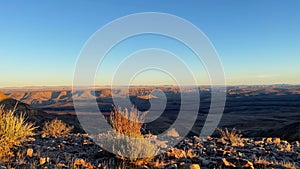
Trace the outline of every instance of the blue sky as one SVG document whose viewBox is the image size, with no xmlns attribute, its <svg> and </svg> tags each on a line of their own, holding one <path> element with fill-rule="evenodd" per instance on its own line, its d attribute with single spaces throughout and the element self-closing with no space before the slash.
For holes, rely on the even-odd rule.
<svg viewBox="0 0 300 169">
<path fill-rule="evenodd" d="M 73 73 L 78 55 L 81 49 L 90 36 L 101 27 L 117 18 L 127 15 L 140 12 L 161 12 L 176 15 L 191 22 L 204 32 L 216 48 L 225 70 L 227 84 L 270 84 L 279 83 L 300 84 L 300 1 L 294 0 L 285 1 L 273 0 L 236 1 L 231 0 L 225 1 L 184 1 L 176 2 L 172 0 L 158 1 L 135 0 L 129 1 L 101 1 L 91 0 L 87 1 L 69 0 L 64 1 L 56 0 L 37 1 L 32 0 L 26 1 L 12 1 L 0 1 L 0 56 L 1 64 L 0 87 L 25 86 L 68 85 L 72 84 Z M 145 47 L 160 47 L 180 53 L 180 51 L 184 60 L 185 49 L 178 44 L 172 47 L 164 46 L 164 42 L 168 42 L 161 37 L 148 36 L 134 39 L 120 50 L 113 51 L 107 62 L 100 71 L 96 79 L 97 84 L 108 84 L 110 73 L 110 63 L 117 62 L 123 58 L 131 51 Z M 152 72 L 143 74 L 135 83 L 152 84 L 169 83 L 162 74 Z M 202 66 L 193 65 L 193 61 L 186 59 L 187 64 L 197 71 L 200 85 L 208 83 Z M 144 81 L 151 76 L 152 82 Z"/>
</svg>

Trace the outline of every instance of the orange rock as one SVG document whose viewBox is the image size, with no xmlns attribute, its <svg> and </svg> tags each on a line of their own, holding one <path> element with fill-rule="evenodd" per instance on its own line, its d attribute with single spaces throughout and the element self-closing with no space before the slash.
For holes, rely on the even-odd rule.
<svg viewBox="0 0 300 169">
<path fill-rule="evenodd" d="M 85 166 L 86 163 L 85 162 L 83 159 L 76 159 L 74 163 L 74 167 Z"/>
<path fill-rule="evenodd" d="M 179 166 L 179 169 L 200 169 L 200 165 L 198 164 L 186 164 Z"/>
<path fill-rule="evenodd" d="M 189 167 L 189 169 L 200 169 L 200 165 L 198 164 L 191 164 Z"/>
<path fill-rule="evenodd" d="M 32 148 L 28 148 L 27 150 L 27 154 L 26 152 L 27 156 L 32 157 L 33 155 L 33 149 Z"/>
<path fill-rule="evenodd" d="M 93 169 L 94 167 L 91 163 L 87 163 L 85 166 L 85 168 L 89 169 Z"/>
<path fill-rule="evenodd" d="M 64 167 L 67 167 L 65 164 L 59 163 L 55 166 L 60 168 Z"/>
<path fill-rule="evenodd" d="M 40 157 L 40 161 L 39 159 L 40 163 L 40 165 L 46 164 L 45 163 L 50 161 L 50 158 L 49 157 L 45 158 L 44 157 Z"/>
<path fill-rule="evenodd" d="M 228 161 L 224 158 L 222 159 L 224 166 L 229 167 L 237 168 L 235 167 L 237 166 Z"/>
<path fill-rule="evenodd" d="M 274 138 L 273 141 L 275 143 L 280 143 L 281 141 L 281 139 L 279 138 Z"/>
<path fill-rule="evenodd" d="M 268 143 L 270 143 L 274 140 L 271 138 L 267 138 L 266 141 Z"/>
<path fill-rule="evenodd" d="M 173 148 L 172 147 L 171 152 L 166 152 L 166 155 L 170 157 L 181 158 L 185 158 L 187 156 L 185 152 L 186 151 L 181 150 L 177 148 Z"/>
<path fill-rule="evenodd" d="M 248 160 L 246 164 L 241 167 L 243 168 L 254 169 L 253 163 L 249 161 Z"/>
</svg>

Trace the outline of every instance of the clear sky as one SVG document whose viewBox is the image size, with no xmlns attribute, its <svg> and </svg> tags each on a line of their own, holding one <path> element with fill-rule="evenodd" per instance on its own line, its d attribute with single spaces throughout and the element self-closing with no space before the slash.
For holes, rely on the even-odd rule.
<svg viewBox="0 0 300 169">
<path fill-rule="evenodd" d="M 77 57 L 84 44 L 93 33 L 106 24 L 120 17 L 139 12 L 161 12 L 176 15 L 191 22 L 204 32 L 216 48 L 225 70 L 227 84 L 300 84 L 300 1 L 296 0 L 283 1 L 279 0 L 260 0 L 244 1 L 234 0 L 221 1 L 209 0 L 205 1 L 143 0 L 118 1 L 74 0 L 50 0 L 40 1 L 36 0 L 20 1 L 0 1 L 0 82 L 0 87 L 61 85 L 71 85 Z M 111 70 L 117 62 L 135 50 L 145 47 L 160 47 L 180 54 L 183 59 L 189 52 L 180 44 L 158 36 L 146 36 L 144 37 L 135 37 L 120 45 L 107 57 L 107 61 L 99 71 L 96 80 L 98 85 L 108 84 Z M 158 72 L 147 72 L 136 77 L 134 84 L 169 84 L 172 79 Z M 185 62 L 198 72 L 197 76 L 199 84 L 206 84 L 205 71 L 202 67 L 195 64 L 187 58 Z"/>
</svg>

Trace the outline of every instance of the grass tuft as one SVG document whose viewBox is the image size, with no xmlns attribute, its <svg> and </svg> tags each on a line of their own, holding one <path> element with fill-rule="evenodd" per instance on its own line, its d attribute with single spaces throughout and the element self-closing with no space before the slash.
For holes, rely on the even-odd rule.
<svg viewBox="0 0 300 169">
<path fill-rule="evenodd" d="M 1 159 L 8 155 L 10 151 L 10 149 L 14 147 L 15 146 L 19 146 L 22 142 L 26 141 L 29 136 L 33 136 L 34 134 L 34 129 L 37 129 L 35 128 L 33 123 L 28 123 L 27 124 L 26 119 L 24 114 L 16 115 L 15 114 L 15 110 L 16 109 L 4 111 L 3 107 L 4 106 L 0 107 L 0 159 Z"/>
<path fill-rule="evenodd" d="M 55 138 L 60 137 L 64 137 L 68 136 L 73 129 L 74 128 L 73 126 L 69 126 L 64 122 L 60 120 L 56 119 L 53 120 L 45 123 L 43 129 L 42 134 L 47 136 L 51 136 Z"/>
<path fill-rule="evenodd" d="M 151 161 L 158 151 L 157 146 L 153 144 L 149 138 L 145 138 L 142 133 L 143 129 L 144 116 L 135 108 L 133 108 L 129 111 L 126 109 L 123 110 L 119 108 L 115 108 L 111 114 L 109 119 L 111 125 L 114 130 L 113 131 L 101 136 L 103 138 L 100 138 L 106 146 L 110 147 L 112 151 L 116 152 L 116 157 L 122 161 L 126 164 L 128 163 L 135 166 L 140 166 L 147 163 Z"/>
<path fill-rule="evenodd" d="M 225 142 L 229 143 L 233 146 L 243 146 L 242 138 L 242 134 L 239 134 L 239 133 L 234 127 L 230 132 L 227 128 L 224 130 L 218 128 L 217 130 L 218 130 L 220 135 L 220 139 L 224 141 Z"/>
<path fill-rule="evenodd" d="M 142 138 L 143 136 L 141 132 L 143 123 L 144 121 L 144 116 L 142 116 L 136 108 L 132 108 L 131 111 L 128 111 L 128 109 L 121 110 L 120 108 L 114 108 L 114 110 L 115 111 L 111 112 L 110 118 L 110 122 L 114 130 L 120 133 L 130 137 Z"/>
</svg>

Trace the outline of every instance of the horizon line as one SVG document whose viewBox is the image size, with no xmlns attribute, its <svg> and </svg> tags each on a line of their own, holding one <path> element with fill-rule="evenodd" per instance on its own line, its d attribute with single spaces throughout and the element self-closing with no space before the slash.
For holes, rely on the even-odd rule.
<svg viewBox="0 0 300 169">
<path fill-rule="evenodd" d="M 60 87 L 64 87 L 73 88 L 73 85 L 31 85 L 29 86 L 0 86 L 0 89 L 20 88 L 43 88 Z M 226 86 L 300 86 L 300 84 L 299 84 L 277 83 L 273 84 L 233 84 L 225 85 Z M 177 87 L 176 85 L 166 84 L 165 85 L 161 84 L 156 84 L 158 85 L 129 85 L 130 88 L 131 87 Z M 128 85 L 96 85 L 92 86 L 88 85 L 81 85 L 74 88 L 86 87 L 90 88 L 91 87 L 127 87 Z M 196 85 L 180 85 L 183 87 L 202 86 L 224 86 L 224 85 L 216 84 L 218 85 L 204 84 L 198 84 Z"/>
</svg>

